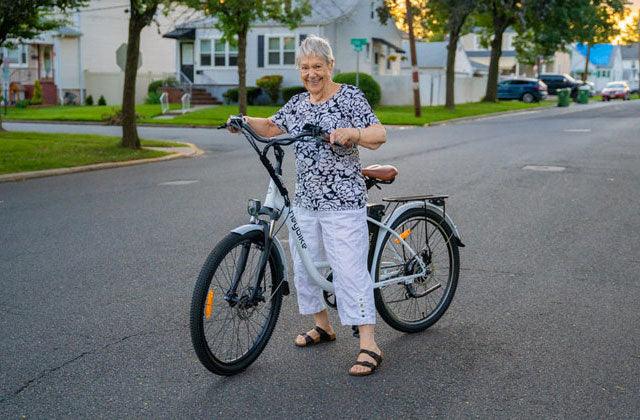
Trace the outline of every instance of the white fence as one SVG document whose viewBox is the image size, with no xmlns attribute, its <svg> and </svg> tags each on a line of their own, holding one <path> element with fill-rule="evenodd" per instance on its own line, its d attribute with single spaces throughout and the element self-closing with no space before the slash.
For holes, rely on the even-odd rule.
<svg viewBox="0 0 640 420">
<path fill-rule="evenodd" d="M 375 78 L 381 86 L 382 92 L 381 105 L 413 105 L 413 85 L 410 74 L 403 74 L 395 76 L 375 76 Z M 419 74 L 420 96 L 422 106 L 441 105 L 445 105 L 446 95 L 446 76 L 443 74 L 433 73 Z M 478 102 L 485 95 L 487 79 L 486 77 L 456 77 L 454 91 L 455 99 L 455 103 Z"/>
</svg>

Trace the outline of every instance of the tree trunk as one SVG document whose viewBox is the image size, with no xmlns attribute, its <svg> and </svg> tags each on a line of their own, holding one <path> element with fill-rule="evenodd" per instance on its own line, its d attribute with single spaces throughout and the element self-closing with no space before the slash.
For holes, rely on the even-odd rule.
<svg viewBox="0 0 640 420">
<path fill-rule="evenodd" d="M 589 59 L 590 55 L 591 44 L 588 44 L 587 47 L 587 51 L 585 63 L 585 69 L 582 77 L 582 81 L 585 82 L 587 79 L 589 63 Z"/>
<path fill-rule="evenodd" d="M 496 26 L 495 21 L 493 26 L 497 28 L 494 33 L 494 38 L 491 43 L 491 53 L 487 85 L 485 96 L 483 102 L 498 102 L 497 93 L 497 88 L 499 75 L 500 71 L 499 66 L 499 62 L 502 52 L 502 42 L 503 34 L 507 27 L 503 25 Z"/>
<path fill-rule="evenodd" d="M 446 97 L 445 108 L 451 110 L 455 110 L 455 94 L 454 90 L 455 86 L 455 61 L 459 36 L 459 28 L 452 28 L 449 33 L 449 42 L 447 48 L 446 82 Z"/>
<path fill-rule="evenodd" d="M 4 132 L 8 131 L 4 129 L 2 125 L 2 121 L 1 114 L 3 112 L 1 108 L 0 110 L 0 132 Z"/>
<path fill-rule="evenodd" d="M 415 38 L 413 30 L 413 22 L 412 11 L 410 5 L 410 0 L 406 0 L 405 4 L 407 9 L 406 16 L 409 31 L 409 37 L 412 71 L 413 92 L 414 100 L 414 113 L 415 117 L 421 117 L 421 110 L 419 86 L 419 77 L 417 65 L 417 59 L 415 43 Z"/>
<path fill-rule="evenodd" d="M 139 57 L 140 33 L 144 26 L 140 21 L 140 15 L 132 9 L 129 24 L 127 54 L 123 92 L 122 115 L 122 133 L 123 131 L 121 146 L 136 149 L 140 149 L 140 141 L 138 136 L 135 118 L 135 91 Z"/>
<path fill-rule="evenodd" d="M 246 77 L 246 50 L 247 28 L 243 28 L 238 34 L 238 75 L 239 79 L 238 96 L 239 113 L 243 115 L 247 115 L 247 100 Z"/>
</svg>

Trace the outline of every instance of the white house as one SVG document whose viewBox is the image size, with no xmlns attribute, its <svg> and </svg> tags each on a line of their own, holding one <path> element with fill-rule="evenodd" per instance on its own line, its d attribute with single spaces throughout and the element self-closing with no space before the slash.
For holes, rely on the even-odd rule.
<svg viewBox="0 0 640 420">
<path fill-rule="evenodd" d="M 129 2 L 125 0 L 92 0 L 86 7 L 70 13 L 68 26 L 45 33 L 36 39 L 22 44 L 16 50 L 4 52 L 10 60 L 11 80 L 15 86 L 22 85 L 30 98 L 36 78 L 42 83 L 45 103 L 55 104 L 73 96 L 78 103 L 91 94 L 96 102 L 99 96 L 104 96 L 108 104 L 120 104 L 122 100 L 124 73 L 117 60 L 116 53 L 128 40 Z M 156 22 L 142 30 L 140 44 L 141 58 L 136 89 L 136 103 L 142 103 L 147 94 L 148 84 L 153 80 L 174 76 L 176 72 L 174 57 L 176 46 L 174 41 L 162 37 L 161 33 L 168 31 L 178 22 L 192 19 L 201 14 L 183 7 L 174 11 L 167 17 L 161 11 L 156 14 Z"/>
<path fill-rule="evenodd" d="M 603 44 L 595 44 L 590 48 L 589 57 L 589 64 L 587 80 L 593 82 L 597 91 L 603 90 L 607 83 L 612 81 L 623 80 L 623 65 L 621 49 L 619 45 Z M 571 63 L 571 74 L 580 80 L 584 72 L 586 62 L 587 46 L 583 44 L 575 44 L 570 47 Z"/>
<path fill-rule="evenodd" d="M 275 22 L 256 22 L 247 35 L 247 86 L 255 86 L 255 81 L 262 76 L 278 74 L 283 76 L 283 87 L 302 85 L 299 74 L 295 67 L 296 48 L 303 39 L 311 34 L 327 38 L 332 46 L 335 58 L 334 74 L 356 71 L 357 66 L 360 72 L 368 73 L 375 77 L 400 74 L 399 60 L 388 59 L 405 51 L 401 48 L 402 34 L 392 22 L 381 26 L 375 9 L 382 4 L 381 0 L 341 0 L 340 2 L 330 1 L 311 2 L 312 14 L 304 18 L 298 27 L 292 30 L 288 26 Z M 178 25 L 164 37 L 176 39 L 174 65 L 180 78 L 192 82 L 197 87 L 206 89 L 212 95 L 218 97 L 226 90 L 238 84 L 237 63 L 237 48 L 227 42 L 221 42 L 222 34 L 215 27 L 215 20 L 212 16 Z M 361 52 L 356 53 L 350 39 L 366 39 L 366 44 Z"/>
<path fill-rule="evenodd" d="M 628 45 L 620 45 L 623 65 L 623 73 L 622 80 L 627 81 L 632 90 L 637 90 L 639 86 L 639 43 Z"/>
</svg>

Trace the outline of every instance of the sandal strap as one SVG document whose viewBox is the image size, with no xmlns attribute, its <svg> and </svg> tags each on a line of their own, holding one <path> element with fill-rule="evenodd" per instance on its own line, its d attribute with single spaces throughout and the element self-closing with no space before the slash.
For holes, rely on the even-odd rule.
<svg viewBox="0 0 640 420">
<path fill-rule="evenodd" d="M 358 365 L 368 367 L 372 370 L 370 371 L 373 372 L 377 367 L 377 366 L 367 361 L 357 361 L 352 365 Z"/>
<path fill-rule="evenodd" d="M 330 335 L 323 329 L 315 325 L 314 330 L 318 332 L 320 340 L 323 341 L 331 341 L 332 339 Z"/>
<path fill-rule="evenodd" d="M 315 340 L 306 333 L 301 333 L 303 334 L 299 334 L 305 339 L 307 345 L 315 344 Z"/>
<path fill-rule="evenodd" d="M 382 361 L 382 357 L 381 355 L 369 350 L 363 349 L 361 349 L 359 353 L 359 354 L 363 353 L 368 355 L 374 359 L 377 363 L 378 367 L 380 365 Z"/>
</svg>

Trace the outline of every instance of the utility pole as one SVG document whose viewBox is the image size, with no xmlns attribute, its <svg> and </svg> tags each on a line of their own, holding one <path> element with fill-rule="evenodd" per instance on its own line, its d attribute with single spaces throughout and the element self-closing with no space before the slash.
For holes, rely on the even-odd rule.
<svg viewBox="0 0 640 420">
<path fill-rule="evenodd" d="M 419 91 L 419 79 L 415 43 L 415 39 L 413 29 L 413 20 L 410 2 L 410 0 L 405 0 L 406 8 L 406 19 L 408 24 L 409 36 L 410 49 L 412 69 L 413 92 L 414 96 L 414 109 L 416 117 L 421 117 L 420 92 Z"/>
</svg>

